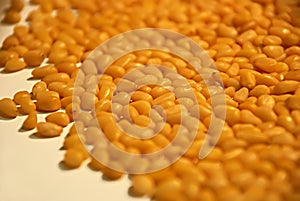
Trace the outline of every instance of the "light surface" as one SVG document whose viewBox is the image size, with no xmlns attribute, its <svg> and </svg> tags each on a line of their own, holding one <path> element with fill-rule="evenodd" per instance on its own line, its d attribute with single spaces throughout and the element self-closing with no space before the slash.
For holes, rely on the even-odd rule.
<svg viewBox="0 0 300 201">
<path fill-rule="evenodd" d="M 146 198 L 133 198 L 128 195 L 128 190 L 130 183 L 127 177 L 117 181 L 107 181 L 102 179 L 102 173 L 90 170 L 84 163 L 79 169 L 71 170 L 64 170 L 59 165 L 65 152 L 60 150 L 65 136 L 69 128 L 64 128 L 64 134 L 59 137 L 48 139 L 39 139 L 34 137 L 34 131 L 22 132 L 18 132 L 26 116 L 19 116 L 15 119 L 11 120 L 0 119 L 0 201 L 137 201 L 150 200 Z M 15 92 L 22 90 L 26 90 L 30 91 L 36 81 L 31 80 L 27 80 L 30 76 L 31 69 L 26 69 L 19 72 L 8 74 L 2 72 L 3 68 L 0 68 L 0 99 L 7 97 L 12 98 Z M 12 33 L 12 26 L 0 24 L 0 41 L 2 45 L 3 38 Z M 3 10 L 8 7 L 7 1 L 0 0 L 0 19 L 2 22 L 3 16 Z M 26 9 L 22 11 L 23 19 L 30 9 L 27 5 Z M 45 115 L 39 115 L 40 122 L 44 120 Z"/>
</svg>

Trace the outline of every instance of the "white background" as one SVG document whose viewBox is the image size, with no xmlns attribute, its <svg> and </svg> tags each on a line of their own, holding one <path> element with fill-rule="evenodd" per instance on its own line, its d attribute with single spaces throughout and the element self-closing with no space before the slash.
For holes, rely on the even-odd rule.
<svg viewBox="0 0 300 201">
<path fill-rule="evenodd" d="M 11 120 L 0 119 L 0 201 L 103 201 L 137 201 L 150 200 L 146 198 L 133 198 L 128 195 L 128 190 L 130 183 L 127 177 L 117 181 L 106 181 L 102 179 L 102 173 L 90 170 L 84 163 L 79 169 L 71 170 L 63 170 L 59 165 L 65 152 L 60 150 L 65 136 L 69 128 L 64 128 L 64 134 L 60 137 L 48 139 L 42 139 L 34 138 L 34 131 L 22 132 L 18 131 L 22 124 L 26 116 L 19 116 L 15 119 Z M 0 99 L 7 97 L 12 98 L 15 92 L 22 90 L 30 90 L 36 81 L 28 80 L 31 70 L 27 69 L 11 74 L 6 74 L 2 72 L 3 68 L 0 68 Z M 0 42 L 2 43 L 4 37 L 12 33 L 12 26 L 0 24 Z M 8 7 L 8 0 L 0 0 L 0 19 L 2 22 L 3 16 L 3 10 Z M 30 8 L 26 5 L 26 9 L 22 11 L 23 18 L 21 23 L 24 23 L 24 19 Z M 43 120 L 44 116 L 40 115 L 38 119 Z"/>
</svg>

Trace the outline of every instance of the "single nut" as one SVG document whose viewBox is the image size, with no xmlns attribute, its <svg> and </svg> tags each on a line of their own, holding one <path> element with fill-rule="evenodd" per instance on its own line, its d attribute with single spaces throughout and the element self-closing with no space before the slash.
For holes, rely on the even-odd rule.
<svg viewBox="0 0 300 201">
<path fill-rule="evenodd" d="M 4 70 L 7 72 L 15 72 L 23 69 L 26 68 L 26 63 L 18 58 L 15 58 L 11 59 L 6 62 Z"/>
<path fill-rule="evenodd" d="M 31 73 L 34 78 L 42 78 L 50 74 L 53 74 L 58 72 L 58 71 L 55 67 L 51 65 L 46 65 L 48 66 L 38 67 L 40 68 L 36 68 L 31 72 L 33 73 Z"/>
<path fill-rule="evenodd" d="M 73 149 L 68 149 L 65 154 L 64 156 L 64 160 L 63 160 L 65 165 L 70 168 L 78 168 L 84 160 L 84 156 L 83 155 L 79 150 L 72 148 Z"/>
<path fill-rule="evenodd" d="M 35 67 L 41 65 L 45 58 L 44 52 L 41 50 L 30 50 L 24 54 L 23 57 L 26 64 L 31 67 Z"/>
<path fill-rule="evenodd" d="M 36 95 L 36 99 L 37 101 L 36 106 L 38 111 L 48 112 L 52 112 L 57 110 L 60 109 L 61 105 L 60 99 L 58 93 L 53 91 L 44 91 L 46 92 L 41 92 Z"/>
<path fill-rule="evenodd" d="M 43 137 L 53 137 L 60 136 L 63 130 L 64 129 L 60 126 L 50 122 L 41 122 L 37 124 L 37 135 Z"/>
<path fill-rule="evenodd" d="M 69 116 L 66 113 L 62 112 L 55 112 L 57 113 L 53 113 L 47 116 L 46 119 L 47 122 L 51 122 L 63 127 L 67 126 L 70 122 Z"/>
<path fill-rule="evenodd" d="M 18 115 L 18 111 L 16 105 L 14 101 L 8 98 L 4 98 L 0 100 L 0 116 L 1 116 L 5 118 L 14 118 Z"/>
<path fill-rule="evenodd" d="M 34 129 L 37 125 L 37 116 L 36 111 L 31 111 L 33 112 L 30 112 L 24 122 L 23 121 L 22 129 L 26 130 L 30 130 Z"/>
<path fill-rule="evenodd" d="M 20 91 L 14 94 L 13 101 L 17 104 L 21 104 L 22 101 L 25 100 L 31 99 L 31 97 L 30 93 L 24 90 L 25 91 Z"/>
<path fill-rule="evenodd" d="M 3 22 L 10 24 L 14 24 L 18 23 L 21 19 L 21 16 L 19 12 L 15 10 L 11 10 L 9 11 L 8 11 L 4 17 Z"/>
</svg>

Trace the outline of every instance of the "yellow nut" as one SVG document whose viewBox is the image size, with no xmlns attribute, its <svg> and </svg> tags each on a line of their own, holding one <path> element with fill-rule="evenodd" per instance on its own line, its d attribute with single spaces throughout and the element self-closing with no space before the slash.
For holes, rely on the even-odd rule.
<svg viewBox="0 0 300 201">
<path fill-rule="evenodd" d="M 137 175 L 132 178 L 132 189 L 135 194 L 139 196 L 144 195 L 146 195 L 151 196 L 154 192 L 155 184 L 152 178 L 148 176 L 141 175 Z"/>
<path fill-rule="evenodd" d="M 237 138 L 244 140 L 249 143 L 260 143 L 267 142 L 268 138 L 257 128 L 253 125 L 246 124 L 243 126 L 242 126 L 239 124 L 238 124 L 233 127 L 233 128 L 236 134 Z"/>
<path fill-rule="evenodd" d="M 11 0 L 10 3 L 11 1 L 10 8 L 10 9 L 20 12 L 24 7 L 25 6 L 24 1 L 25 0 Z"/>
<path fill-rule="evenodd" d="M 41 92 L 45 92 L 47 89 L 47 84 L 45 82 L 41 81 L 40 81 L 35 84 L 34 85 L 32 89 L 32 92 L 33 98 L 36 98 L 37 94 Z"/>
<path fill-rule="evenodd" d="M 26 52 L 23 56 L 24 60 L 27 65 L 31 67 L 35 67 L 41 65 L 45 58 L 44 52 L 41 50 L 30 50 Z"/>
<path fill-rule="evenodd" d="M 53 113 L 47 116 L 46 119 L 47 122 L 51 122 L 63 127 L 67 126 L 70 122 L 69 116 L 66 113 L 62 112 L 57 112 Z"/>
<path fill-rule="evenodd" d="M 147 101 L 143 100 L 138 100 L 140 101 L 136 101 L 129 104 L 134 107 L 139 113 L 139 114 L 143 114 L 147 116 L 148 115 L 151 108 L 151 104 Z"/>
<path fill-rule="evenodd" d="M 68 83 L 69 79 L 70 81 L 70 76 L 68 74 L 64 73 L 51 73 L 53 74 L 49 74 L 42 78 L 42 81 L 47 82 L 45 83 L 50 84 L 52 82 L 57 82 Z"/>
<path fill-rule="evenodd" d="M 77 69 L 77 68 L 76 64 L 71 62 L 63 62 L 61 63 L 60 63 L 55 66 L 59 73 L 60 72 L 66 73 L 70 75 Z"/>
<path fill-rule="evenodd" d="M 143 100 L 147 100 L 145 101 L 151 102 L 153 100 L 152 96 L 148 93 L 141 91 L 137 91 L 132 95 L 131 99 L 134 101 Z"/>
<path fill-rule="evenodd" d="M 18 110 L 16 106 L 15 102 L 8 98 L 4 98 L 0 100 L 0 116 L 1 116 L 5 118 L 15 118 L 18 114 Z"/>
<path fill-rule="evenodd" d="M 300 70 L 291 70 L 293 71 L 289 71 L 289 72 L 285 74 L 284 78 L 285 80 L 289 80 L 300 81 Z"/>
<path fill-rule="evenodd" d="M 25 68 L 26 67 L 26 63 L 23 61 L 17 58 L 12 58 L 14 59 L 11 59 L 6 62 L 4 70 L 7 72 L 13 72 L 21 70 Z"/>
<path fill-rule="evenodd" d="M 21 20 L 21 16 L 19 12 L 15 10 L 11 10 L 9 11 L 8 11 L 4 17 L 3 21 L 9 24 L 13 24 L 17 23 Z"/>
<path fill-rule="evenodd" d="M 292 96 L 288 98 L 287 99 L 285 102 L 285 104 L 289 109 L 294 110 L 300 110 L 300 95 L 296 95 Z"/>
<path fill-rule="evenodd" d="M 11 47 L 7 50 L 15 52 L 21 57 L 25 56 L 24 55 L 28 50 L 29 49 L 25 46 L 21 45 L 16 45 L 18 46 Z"/>
<path fill-rule="evenodd" d="M 34 129 L 37 125 L 37 116 L 36 111 L 33 111 L 29 113 L 27 117 L 24 121 L 22 127 L 22 129 L 26 130 L 30 130 Z"/>
<path fill-rule="evenodd" d="M 20 103 L 20 110 L 19 110 L 21 114 L 29 114 L 29 113 L 34 111 L 36 110 L 36 106 L 34 102 L 30 99 L 23 99 Z"/>
<path fill-rule="evenodd" d="M 84 160 L 84 156 L 79 150 L 72 148 L 73 149 L 68 149 L 65 154 L 63 160 L 65 165 L 70 168 L 78 168 Z"/>
<path fill-rule="evenodd" d="M 250 89 L 254 88 L 256 84 L 256 80 L 255 76 L 253 72 L 246 70 L 242 70 L 244 71 L 240 71 L 240 81 L 241 85 Z"/>
<path fill-rule="evenodd" d="M 47 65 L 42 67 L 36 68 L 32 71 L 32 74 L 34 78 L 42 78 L 46 76 L 47 75 L 57 73 L 58 71 L 54 66 L 50 65 Z"/>
<path fill-rule="evenodd" d="M 256 59 L 254 64 L 258 69 L 266 72 L 271 73 L 275 71 L 274 69 L 276 68 L 276 64 L 277 64 L 276 60 L 271 58 L 265 58 L 264 57 Z"/>
<path fill-rule="evenodd" d="M 273 92 L 275 94 L 281 95 L 282 94 L 293 92 L 296 90 L 300 83 L 300 82 L 291 80 L 284 80 L 286 81 L 282 81 L 275 85 Z"/>
<path fill-rule="evenodd" d="M 62 108 L 66 108 L 66 106 L 70 104 L 71 103 L 72 103 L 73 96 L 72 98 L 72 96 L 68 96 L 61 99 L 61 106 Z"/>
<path fill-rule="evenodd" d="M 7 61 L 9 61 L 9 60 L 18 58 L 18 56 L 17 52 L 9 50 L 1 50 L 0 53 L 0 66 L 2 67 L 6 65 Z"/>
<path fill-rule="evenodd" d="M 59 95 L 57 92 L 51 91 L 43 91 L 45 92 L 41 92 L 36 95 L 36 101 L 37 99 L 36 106 L 38 111 L 48 112 L 55 111 L 59 109 L 60 109 L 61 105 L 60 98 L 59 100 Z"/>
<path fill-rule="evenodd" d="M 29 92 L 25 91 L 20 91 L 14 94 L 14 96 L 13 101 L 17 104 L 21 104 L 22 101 L 25 100 L 31 99 L 31 96 Z"/>
<path fill-rule="evenodd" d="M 37 135 L 43 137 L 55 137 L 60 136 L 63 130 L 63 128 L 62 127 L 50 122 L 39 122 L 37 125 Z"/>
</svg>

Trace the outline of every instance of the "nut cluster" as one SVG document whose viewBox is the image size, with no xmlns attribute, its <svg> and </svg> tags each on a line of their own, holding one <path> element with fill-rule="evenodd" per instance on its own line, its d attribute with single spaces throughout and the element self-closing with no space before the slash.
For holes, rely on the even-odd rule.
<svg viewBox="0 0 300 201">
<path fill-rule="evenodd" d="M 138 155 L 156 152 L 166 147 L 173 140 L 180 129 L 179 120 L 184 112 L 178 105 L 184 105 L 192 115 L 200 117 L 190 120 L 178 141 L 178 146 L 185 145 L 189 136 L 189 126 L 199 125 L 194 141 L 181 158 L 170 166 L 156 172 L 129 176 L 132 181 L 132 194 L 138 196 L 145 195 L 157 201 L 185 201 L 189 200 L 224 201 L 300 201 L 300 28 L 296 26 L 291 8 L 282 1 L 268 0 L 246 0 L 239 2 L 232 0 L 214 0 L 210 1 L 194 0 L 149 0 L 145 1 L 127 0 L 118 1 L 98 0 L 32 0 L 30 3 L 40 5 L 27 16 L 28 25 L 15 25 L 13 32 L 3 41 L 0 53 L 0 66 L 7 72 L 14 72 L 33 66 L 32 77 L 38 80 L 30 92 L 22 91 L 15 93 L 13 99 L 6 98 L 0 99 L 0 116 L 4 118 L 14 118 L 21 114 L 28 115 L 22 126 L 26 130 L 37 129 L 37 137 L 57 137 L 70 122 L 74 122 L 62 146 L 66 151 L 63 161 L 69 168 L 77 168 L 86 160 L 90 160 L 90 168 L 102 171 L 107 178 L 117 179 L 123 176 L 121 165 L 115 161 L 119 154 L 107 153 L 108 142 L 98 139 L 103 133 L 113 145 L 124 151 Z M 187 36 L 201 46 L 213 60 L 218 70 L 225 89 L 226 105 L 212 105 L 212 95 L 202 76 L 194 69 L 192 64 L 168 52 L 152 50 L 135 51 L 116 60 L 103 72 L 100 81 L 96 76 L 101 65 L 112 62 L 111 58 L 103 55 L 98 63 L 89 59 L 96 47 L 113 36 L 131 30 L 148 27 L 166 29 L 178 32 Z M 203 144 L 213 117 L 220 118 L 216 115 L 225 110 L 227 114 L 221 136 L 212 152 L 205 159 L 199 160 L 198 154 Z M 143 129 L 153 126 L 159 133 L 150 139 L 138 139 L 124 134 L 124 131 L 115 125 L 116 119 L 123 129 L 135 131 L 122 115 L 125 110 L 133 123 Z M 23 7 L 22 1 L 12 1 L 10 9 L 3 20 L 8 23 L 15 23 L 19 21 L 17 14 Z M 166 162 L 163 158 L 155 162 L 146 160 L 142 163 L 128 162 L 128 168 L 134 168 L 138 171 L 145 169 L 150 165 L 161 165 Z M 156 68 L 140 70 L 145 65 L 159 65 L 164 66 L 185 78 L 185 82 Z M 137 88 L 136 83 L 155 82 L 159 80 L 176 87 L 173 94 L 169 89 L 153 84 Z M 184 94 L 185 90 L 179 88 L 187 83 L 195 96 L 194 100 Z M 173 45 L 163 37 L 152 37 L 153 43 Z M 118 85 L 128 93 L 122 93 L 113 102 L 114 92 Z M 44 122 L 37 122 L 37 112 L 49 113 Z M 156 104 L 164 109 L 166 116 L 162 115 L 159 110 L 150 109 Z M 134 82 L 121 78 L 131 72 L 137 72 L 131 76 Z M 115 48 L 111 51 L 118 53 L 119 49 L 118 44 L 107 44 Z M 84 145 L 96 145 L 89 153 Z M 136 43 L 145 46 L 147 42 L 136 39 Z M 143 131 L 143 135 L 152 135 L 151 131 Z M 186 43 L 182 40 L 181 47 L 187 49 Z M 193 114 L 194 108 L 199 108 L 198 114 Z M 99 161 L 106 161 L 110 166 L 103 165 Z M 175 148 L 171 154 L 177 154 Z M 124 107 L 126 101 L 131 103 Z M 102 130 L 97 129 L 100 123 Z M 159 121 L 166 118 L 166 122 Z"/>
</svg>

